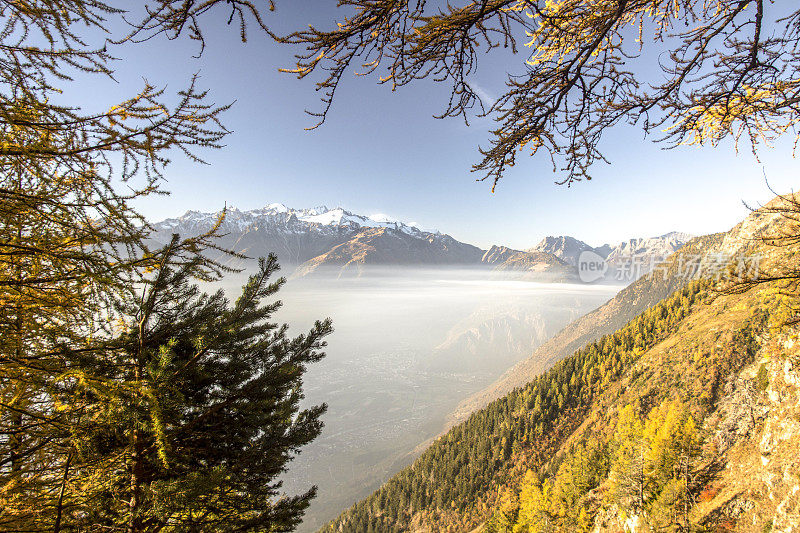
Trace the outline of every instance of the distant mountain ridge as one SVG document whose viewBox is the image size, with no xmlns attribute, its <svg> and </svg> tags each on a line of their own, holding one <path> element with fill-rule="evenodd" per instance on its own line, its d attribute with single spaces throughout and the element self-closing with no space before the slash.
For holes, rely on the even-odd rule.
<svg viewBox="0 0 800 533">
<path fill-rule="evenodd" d="M 329 270 L 359 275 L 366 265 L 384 265 L 473 266 L 531 276 L 546 275 L 551 281 L 573 281 L 577 279 L 577 265 L 581 252 L 591 251 L 606 259 L 613 265 L 632 255 L 663 258 L 683 246 L 692 236 L 675 232 L 658 237 L 631 239 L 614 247 L 607 244 L 596 248 L 571 236 L 547 237 L 526 252 L 495 244 L 487 250 L 457 240 L 447 234 L 423 230 L 413 223 L 406 223 L 382 214 L 367 216 L 355 213 L 340 207 L 330 208 L 326 206 L 297 209 L 278 203 L 271 203 L 262 208 L 244 211 L 232 207 L 226 209 L 221 228 L 220 246 L 253 258 L 275 253 L 283 266 L 294 270 L 294 276 L 305 276 Z M 152 224 L 154 230 L 152 240 L 166 244 L 174 233 L 186 236 L 198 235 L 211 229 L 222 214 L 189 211 L 183 215 Z"/>
<path fill-rule="evenodd" d="M 504 263 L 512 257 L 522 252 L 505 246 L 493 245 L 484 254 L 481 259 L 481 262 L 490 265 L 498 265 Z"/>
<path fill-rule="evenodd" d="M 293 209 L 279 203 L 272 203 L 263 208 L 247 211 L 228 208 L 221 226 L 220 246 L 254 258 L 275 253 L 283 265 L 293 267 L 304 265 L 299 271 L 309 273 L 325 265 L 342 266 L 354 263 L 399 264 L 478 264 L 484 251 L 474 246 L 460 242 L 447 235 L 422 230 L 412 223 L 405 223 L 384 215 L 363 216 L 338 207 L 332 209 L 325 206 L 306 209 Z M 184 216 L 168 219 L 154 224 L 153 240 L 166 243 L 173 233 L 189 236 L 199 234 L 212 228 L 222 213 L 204 213 L 189 210 Z"/>
<path fill-rule="evenodd" d="M 573 237 L 567 236 L 547 236 L 534 247 L 528 250 L 528 252 L 540 252 L 552 254 L 564 262 L 574 267 L 578 265 L 578 259 L 581 253 L 585 251 L 592 251 L 605 258 L 611 250 L 610 246 L 606 244 L 597 248 L 592 247 L 586 243 Z"/>
<path fill-rule="evenodd" d="M 694 237 L 690 234 L 678 232 L 671 232 L 660 236 L 648 238 L 636 238 L 625 241 L 610 249 L 605 257 L 609 263 L 613 263 L 624 257 L 639 256 L 656 256 L 663 259 L 670 255 L 682 247 Z"/>
<path fill-rule="evenodd" d="M 447 235 L 422 232 L 411 234 L 401 230 L 383 227 L 362 229 L 345 242 L 335 246 L 330 250 L 304 262 L 295 271 L 295 276 L 305 276 L 325 268 L 337 268 L 340 274 L 352 273 L 358 275 L 366 265 L 440 265 L 472 265 L 479 264 L 479 258 L 483 256 L 484 251 L 474 246 L 460 242 Z"/>
<path fill-rule="evenodd" d="M 552 254 L 568 264 L 576 267 L 580 256 L 584 251 L 591 251 L 605 259 L 610 263 L 616 262 L 623 258 L 634 256 L 657 256 L 664 258 L 678 250 L 694 237 L 690 234 L 679 232 L 670 232 L 663 235 L 647 238 L 633 238 L 622 242 L 615 246 L 604 244 L 598 247 L 593 247 L 582 241 L 570 236 L 550 236 L 546 237 L 527 252 L 540 252 Z"/>
<path fill-rule="evenodd" d="M 407 224 L 382 214 L 367 216 L 356 214 L 339 207 L 331 209 L 324 205 L 311 208 L 296 209 L 288 207 L 281 203 L 271 203 L 264 207 L 247 211 L 242 211 L 234 207 L 226 208 L 225 224 L 243 229 L 255 223 L 266 221 L 271 221 L 277 224 L 283 224 L 288 227 L 294 222 L 305 223 L 316 226 L 361 228 L 366 227 L 387 227 L 413 233 L 421 231 L 414 223 Z M 193 226 L 209 227 L 214 223 L 222 212 L 205 213 L 191 210 L 180 217 L 167 219 L 155 225 L 159 228 L 171 228 Z"/>
</svg>

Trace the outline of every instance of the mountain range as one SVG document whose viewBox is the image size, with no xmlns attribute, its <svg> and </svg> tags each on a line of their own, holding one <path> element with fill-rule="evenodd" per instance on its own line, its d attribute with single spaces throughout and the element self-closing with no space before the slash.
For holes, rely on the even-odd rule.
<svg viewBox="0 0 800 533">
<path fill-rule="evenodd" d="M 225 210 L 220 229 L 220 247 L 255 258 L 275 253 L 283 266 L 292 269 L 295 276 L 305 276 L 331 270 L 340 274 L 361 274 L 366 265 L 403 266 L 469 266 L 536 276 L 545 275 L 556 281 L 571 281 L 577 278 L 576 268 L 581 252 L 591 251 L 608 261 L 612 267 L 627 258 L 665 257 L 684 245 L 692 236 L 674 232 L 657 237 L 632 239 L 612 247 L 606 244 L 597 248 L 570 236 L 546 237 L 537 245 L 525 251 L 496 245 L 487 250 L 457 240 L 447 234 L 422 230 L 416 224 L 399 221 L 385 215 L 364 216 L 338 207 L 332 209 L 322 205 L 314 208 L 294 209 L 279 203 L 272 203 L 262 208 L 246 211 L 230 208 Z M 183 215 L 152 224 L 154 241 L 166 244 L 175 232 L 185 237 L 197 235 L 210 230 L 220 219 L 224 212 L 208 213 L 189 211 Z"/>
</svg>

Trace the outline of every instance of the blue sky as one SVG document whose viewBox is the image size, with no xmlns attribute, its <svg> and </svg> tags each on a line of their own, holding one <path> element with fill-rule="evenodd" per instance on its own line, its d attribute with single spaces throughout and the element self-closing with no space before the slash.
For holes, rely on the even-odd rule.
<svg viewBox="0 0 800 533">
<path fill-rule="evenodd" d="M 236 28 L 226 27 L 223 20 L 209 21 L 208 46 L 200 60 L 190 57 L 198 50 L 193 43 L 157 40 L 111 52 L 124 59 L 117 63 L 117 82 L 79 79 L 66 96 L 79 99 L 87 109 L 104 109 L 140 88 L 143 78 L 174 93 L 181 88 L 192 73 L 200 71 L 202 83 L 219 103 L 237 102 L 223 119 L 232 131 L 223 150 L 200 153 L 210 164 L 197 165 L 179 157 L 168 167 L 165 188 L 173 194 L 141 202 L 140 209 L 154 221 L 190 210 L 216 211 L 226 203 L 247 210 L 277 201 L 293 207 L 340 206 L 362 214 L 385 213 L 484 247 L 497 243 L 527 249 L 546 235 L 569 234 L 595 245 L 676 230 L 697 234 L 726 230 L 748 213 L 741 201 L 757 204 L 771 198 L 763 179 L 764 172 L 778 191 L 791 189 L 799 162 L 792 158 L 792 139 L 782 139 L 774 148 L 762 150 L 759 163 L 746 148 L 738 156 L 731 147 L 662 149 L 631 126 L 618 126 L 605 137 L 603 147 L 612 165 L 599 165 L 593 170 L 594 180 L 567 187 L 553 183 L 559 178 L 543 158 L 526 158 L 510 171 L 492 195 L 490 183 L 477 181 L 469 167 L 478 159 L 477 146 L 486 143 L 491 122 L 476 120 L 469 129 L 458 119 L 436 120 L 431 116 L 440 111 L 447 95 L 446 87 L 428 81 L 393 92 L 386 86 L 377 86 L 374 78 L 349 78 L 340 90 L 327 124 L 313 133 L 303 130 L 314 122 L 303 111 L 318 104 L 311 80 L 300 81 L 276 70 L 291 65 L 292 49 L 275 45 L 254 29 L 247 44 L 239 43 Z M 322 2 L 279 3 L 276 13 L 268 15 L 277 30 L 334 20 L 335 8 L 318 9 Z M 489 95 L 501 93 L 506 68 L 521 69 L 525 56 L 510 57 L 489 56 L 478 84 Z"/>
</svg>

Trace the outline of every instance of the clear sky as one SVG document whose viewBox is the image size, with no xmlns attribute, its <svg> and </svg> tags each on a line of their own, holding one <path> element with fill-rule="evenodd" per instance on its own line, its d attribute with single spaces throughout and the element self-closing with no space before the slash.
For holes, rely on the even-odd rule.
<svg viewBox="0 0 800 533">
<path fill-rule="evenodd" d="M 232 131 L 223 150 L 201 153 L 209 165 L 197 165 L 179 157 L 168 167 L 166 188 L 172 195 L 143 201 L 140 210 L 155 221 L 190 210 L 215 211 L 227 204 L 247 210 L 278 201 L 292 207 L 339 206 L 363 214 L 385 213 L 484 247 L 500 244 L 527 249 L 546 235 L 571 235 L 595 245 L 640 236 L 653 236 L 675 230 L 700 234 L 728 229 L 746 215 L 743 200 L 755 205 L 771 198 L 763 179 L 764 172 L 777 190 L 788 191 L 796 181 L 798 160 L 792 158 L 792 139 L 784 139 L 773 149 L 764 149 L 758 162 L 746 148 L 738 156 L 730 145 L 718 149 L 689 147 L 666 151 L 630 126 L 619 126 L 607 134 L 603 147 L 612 165 L 599 165 L 593 169 L 594 180 L 567 187 L 554 184 L 559 177 L 543 159 L 522 158 L 492 194 L 490 183 L 476 181 L 469 167 L 478 159 L 477 146 L 486 143 L 491 122 L 477 120 L 468 128 L 458 119 L 436 120 L 431 116 L 441 110 L 447 96 L 446 87 L 428 81 L 392 93 L 389 87 L 376 85 L 375 78 L 349 78 L 340 90 L 327 124 L 313 133 L 302 130 L 314 122 L 303 110 L 318 105 L 312 82 L 277 72 L 278 67 L 291 66 L 292 49 L 276 45 L 254 29 L 247 44 L 238 41 L 236 29 L 219 20 L 209 22 L 207 50 L 199 60 L 191 57 L 197 50 L 195 43 L 160 40 L 111 51 L 123 60 L 117 61 L 117 82 L 80 79 L 67 93 L 68 98 L 79 98 L 87 109 L 104 109 L 141 87 L 142 77 L 173 92 L 183 87 L 191 74 L 200 71 L 202 83 L 219 103 L 237 102 L 223 119 Z M 268 20 L 278 30 L 336 19 L 332 0 L 282 2 Z M 521 70 L 525 56 L 510 57 L 488 56 L 479 84 L 488 96 L 501 93 L 506 68 Z"/>
</svg>

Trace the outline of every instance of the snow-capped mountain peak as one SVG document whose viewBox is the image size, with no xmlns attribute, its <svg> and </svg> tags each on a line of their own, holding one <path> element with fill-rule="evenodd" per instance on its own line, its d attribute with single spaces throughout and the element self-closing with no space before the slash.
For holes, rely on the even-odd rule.
<svg viewBox="0 0 800 533">
<path fill-rule="evenodd" d="M 368 218 L 373 221 L 379 223 L 397 223 L 397 220 L 385 214 L 381 213 L 377 213 L 369 216 Z"/>
<path fill-rule="evenodd" d="M 349 251 L 358 250 L 358 260 L 367 261 L 362 257 L 374 253 L 369 260 L 394 264 L 405 264 L 417 262 L 424 264 L 478 263 L 483 251 L 473 246 L 461 243 L 446 235 L 424 231 L 415 224 L 407 224 L 383 213 L 366 216 L 352 212 L 338 206 L 332 209 L 325 206 L 301 209 L 292 208 L 280 203 L 270 203 L 261 208 L 245 211 L 228 206 L 220 231 L 220 247 L 255 258 L 274 252 L 283 264 L 297 265 L 316 258 L 318 263 L 340 261 Z M 154 223 L 152 239 L 159 243 L 165 243 L 176 233 L 185 236 L 198 235 L 211 229 L 223 212 L 205 213 L 188 210 L 184 215 Z M 333 253 L 335 248 L 345 243 L 351 245 Z"/>
<path fill-rule="evenodd" d="M 284 204 L 280 203 L 271 203 L 265 207 L 265 210 L 272 211 L 279 213 L 282 213 L 287 212 L 290 210 Z"/>
<path fill-rule="evenodd" d="M 298 219 L 308 222 L 325 225 L 341 225 L 345 219 L 350 214 L 341 208 L 336 208 L 336 209 L 319 212 L 316 210 L 305 210 L 296 212 Z"/>
<path fill-rule="evenodd" d="M 244 231 L 249 228 L 264 227 L 272 227 L 283 233 L 302 233 L 307 231 L 326 232 L 332 231 L 337 232 L 359 230 L 363 228 L 384 228 L 405 233 L 412 236 L 421 237 L 430 233 L 420 229 L 416 223 L 407 224 L 383 213 L 366 216 L 351 212 L 341 207 L 329 208 L 325 206 L 298 209 L 289 207 L 282 203 L 270 203 L 261 208 L 245 211 L 230 206 L 226 208 L 223 231 Z M 204 212 L 190 210 L 181 216 L 164 220 L 153 224 L 157 232 L 176 232 L 186 235 L 208 230 L 218 219 L 222 212 Z"/>
</svg>

